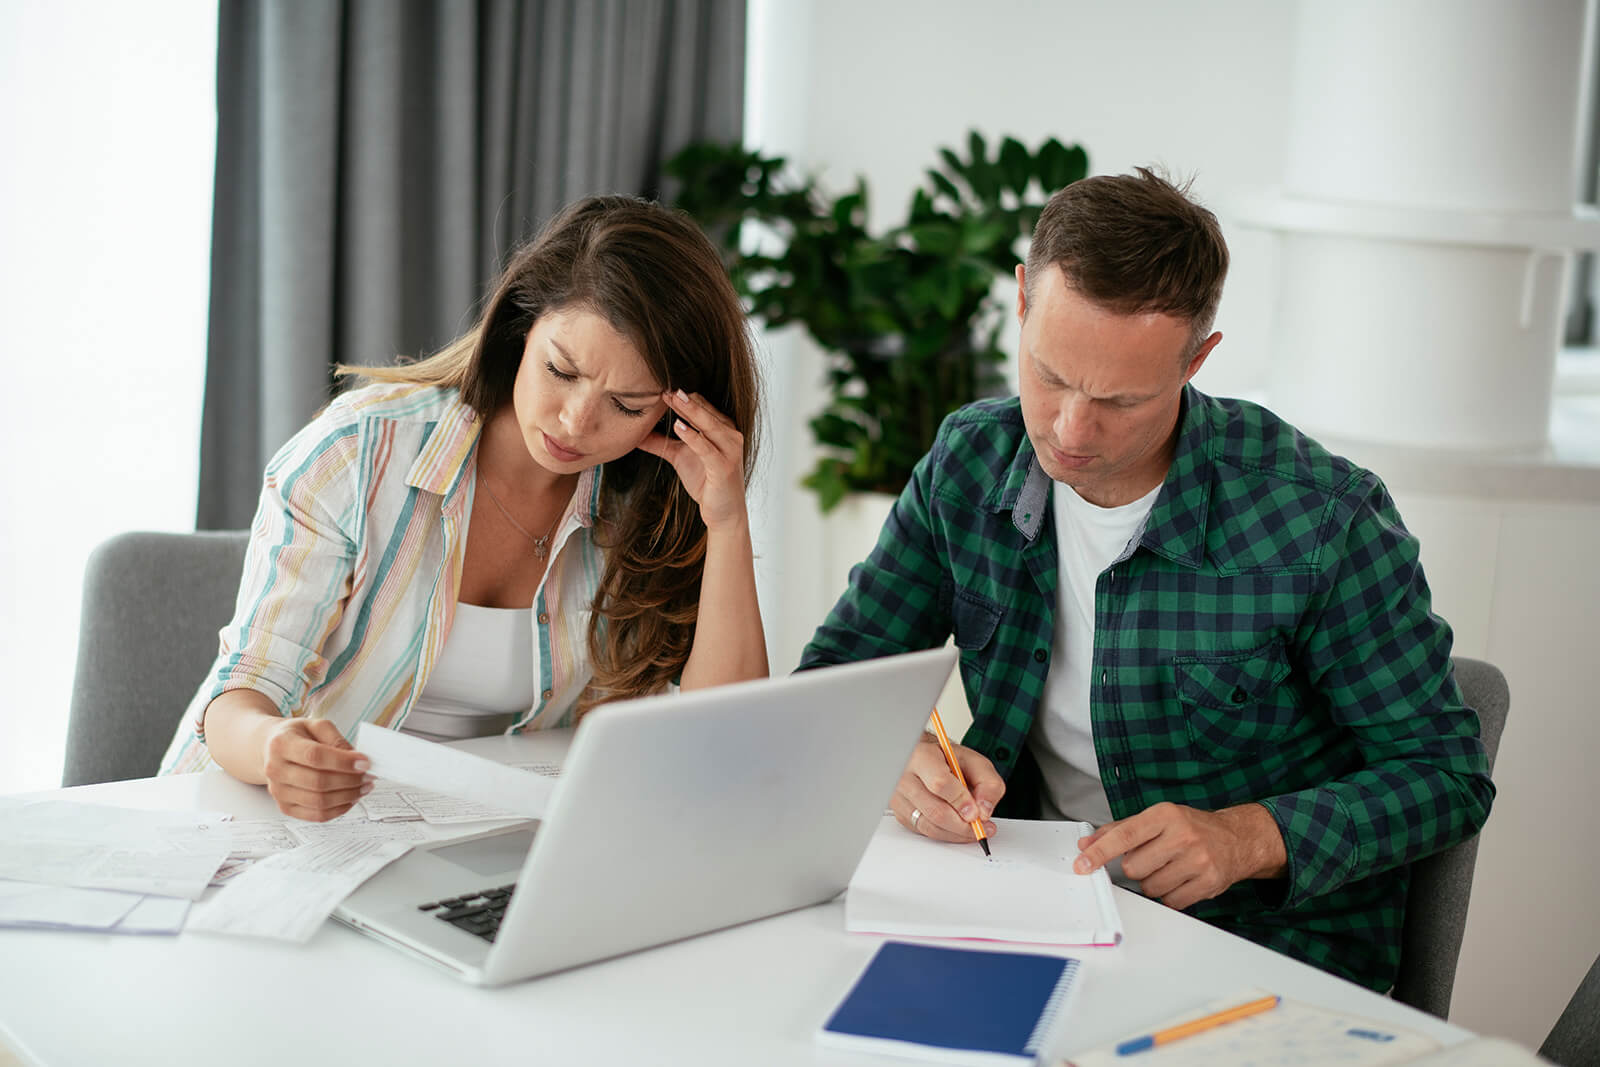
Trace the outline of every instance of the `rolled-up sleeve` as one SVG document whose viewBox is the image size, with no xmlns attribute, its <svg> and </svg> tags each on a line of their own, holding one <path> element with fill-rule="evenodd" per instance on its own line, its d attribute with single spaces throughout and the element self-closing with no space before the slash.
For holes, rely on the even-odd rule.
<svg viewBox="0 0 1600 1067">
<path fill-rule="evenodd" d="M 323 650 L 350 594 L 357 542 L 351 531 L 359 529 L 361 501 L 357 427 L 332 411 L 294 436 L 269 463 L 252 528 L 234 616 L 220 633 L 220 651 L 192 708 L 195 731 L 202 738 L 205 709 L 219 694 L 245 688 L 262 693 L 285 715 L 297 713 L 309 688 L 325 678 L 328 664 Z"/>
</svg>

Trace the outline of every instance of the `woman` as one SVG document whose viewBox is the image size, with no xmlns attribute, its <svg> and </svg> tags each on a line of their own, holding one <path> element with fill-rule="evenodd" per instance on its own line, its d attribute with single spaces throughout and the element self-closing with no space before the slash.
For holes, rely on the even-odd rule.
<svg viewBox="0 0 1600 1067">
<path fill-rule="evenodd" d="M 363 720 L 440 739 L 566 726 L 603 701 L 764 677 L 768 671 L 745 501 L 757 441 L 757 375 L 742 308 L 712 245 L 691 221 L 658 205 L 623 197 L 594 197 L 571 205 L 514 255 L 476 328 L 432 357 L 412 364 L 355 371 L 374 383 L 339 397 L 270 461 L 254 522 L 235 617 L 222 632 L 222 649 L 169 751 L 163 772 L 195 770 L 216 763 L 245 782 L 265 784 L 284 813 L 316 822 L 339 816 L 372 787 L 367 762 L 344 740 Z"/>
</svg>

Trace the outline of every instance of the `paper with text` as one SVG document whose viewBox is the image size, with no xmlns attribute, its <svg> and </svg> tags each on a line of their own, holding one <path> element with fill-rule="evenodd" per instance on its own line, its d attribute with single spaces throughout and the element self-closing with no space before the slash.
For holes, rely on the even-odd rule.
<svg viewBox="0 0 1600 1067">
<path fill-rule="evenodd" d="M 976 843 L 941 843 L 903 828 L 892 816 L 885 816 L 852 879 L 845 899 L 847 931 L 930 937 L 960 937 L 1031 943 L 1112 945 L 1121 942 L 1122 927 L 1108 874 L 1102 869 L 1088 876 L 1075 874 L 1070 867 L 1078 854 L 1077 840 L 1089 832 L 1088 823 L 996 819 L 997 832 L 990 839 L 994 859 L 987 859 Z"/>
<path fill-rule="evenodd" d="M 290 833 L 302 845 L 322 844 L 331 841 L 398 841 L 415 844 L 429 837 L 417 823 L 375 823 L 364 820 L 353 822 L 335 820 L 324 823 L 298 823 L 290 828 Z"/>
<path fill-rule="evenodd" d="M 422 822 L 422 816 L 400 793 L 401 786 L 393 781 L 381 780 L 374 783 L 374 788 L 359 801 L 358 805 L 367 820 L 381 822 Z"/>
<path fill-rule="evenodd" d="M 1270 1010 L 1142 1051 L 1131 1057 L 1117 1054 L 1116 1043 L 1185 1023 L 1268 994 L 1265 990 L 1246 989 L 1166 1019 L 1151 1019 L 1149 1029 L 1126 1035 L 1117 1042 L 1068 1057 L 1064 1062 L 1069 1067 L 1110 1067 L 1134 1062 L 1151 1067 L 1236 1067 L 1241 1064 L 1337 1064 L 1360 1067 L 1411 1062 L 1417 1056 L 1438 1048 L 1438 1043 L 1424 1035 L 1389 1024 L 1286 999 Z"/>
<path fill-rule="evenodd" d="M 198 899 L 226 857 L 229 846 L 203 833 L 206 826 L 224 823 L 226 816 L 141 810 L 63 801 L 22 802 L 0 797 L 0 878 L 67 886 Z"/>
<path fill-rule="evenodd" d="M 369 759 L 373 776 L 497 809 L 509 817 L 542 818 L 557 782 L 550 777 L 513 768 L 463 751 L 362 722 L 354 740 L 355 747 Z"/>
<path fill-rule="evenodd" d="M 407 842 L 351 838 L 336 838 L 317 844 L 307 845 L 257 861 L 247 871 L 230 881 L 214 897 L 193 908 L 185 930 L 267 938 L 299 942 L 307 942 L 343 899 L 370 876 L 411 848 Z"/>
<path fill-rule="evenodd" d="M 231 821 L 208 824 L 192 828 L 180 828 L 167 831 L 169 838 L 174 844 L 187 849 L 202 849 L 223 845 L 227 848 L 229 860 L 258 858 L 296 847 L 300 844 L 289 832 L 282 818 Z"/>
</svg>

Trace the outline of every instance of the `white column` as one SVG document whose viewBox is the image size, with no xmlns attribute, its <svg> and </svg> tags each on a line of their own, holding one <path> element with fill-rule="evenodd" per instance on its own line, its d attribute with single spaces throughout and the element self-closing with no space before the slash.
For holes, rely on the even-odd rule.
<svg viewBox="0 0 1600 1067">
<path fill-rule="evenodd" d="M 1576 145 L 1590 74 L 1586 59 L 1594 6 L 1589 0 L 1358 0 L 1336 4 L 1312 0 L 1301 4 L 1288 156 L 1283 188 L 1239 205 L 1239 221 L 1281 233 L 1281 286 L 1274 321 L 1269 393 L 1276 410 L 1314 433 L 1394 445 L 1496 452 L 1536 452 L 1546 444 L 1570 249 L 1600 246 L 1600 217 L 1574 207 Z"/>
</svg>

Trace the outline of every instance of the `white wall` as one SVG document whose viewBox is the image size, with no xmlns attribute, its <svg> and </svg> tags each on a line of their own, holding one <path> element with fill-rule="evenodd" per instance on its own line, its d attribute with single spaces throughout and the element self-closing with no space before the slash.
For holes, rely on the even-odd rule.
<svg viewBox="0 0 1600 1067">
<path fill-rule="evenodd" d="M 869 179 L 873 228 L 899 221 L 939 146 L 963 146 L 969 129 L 978 129 L 992 142 L 1009 133 L 1032 147 L 1049 136 L 1084 146 L 1096 174 L 1156 163 L 1193 180 L 1194 195 L 1220 211 L 1226 199 L 1277 181 L 1284 167 L 1293 8 L 1276 0 L 1243 0 L 1200 8 L 1175 0 L 1133 6 L 1042 0 L 991 5 L 939 0 L 914 5 L 881 0 L 815 0 L 807 5 L 756 0 L 752 24 L 767 7 L 784 32 L 767 41 L 753 32 L 751 75 L 770 84 L 749 91 L 769 98 L 754 114 L 782 118 L 749 127 L 754 143 L 789 156 L 839 190 L 860 174 Z M 775 380 L 788 486 L 774 484 L 772 507 L 782 509 L 787 540 L 775 572 L 769 627 L 775 669 L 794 664 L 812 628 L 840 592 L 799 560 L 821 558 L 814 495 L 790 488 L 811 463 L 805 420 L 822 405 L 822 358 L 804 338 L 780 335 L 767 346 L 782 356 Z M 1264 382 L 1274 244 L 1267 234 L 1230 225 L 1221 218 L 1234 260 L 1218 325 L 1225 339 L 1198 379 L 1200 387 L 1223 394 L 1253 393 Z M 810 61 L 798 64 L 787 42 L 800 40 Z M 775 61 L 757 58 L 763 47 L 777 52 Z"/>
<path fill-rule="evenodd" d="M 213 152 L 216 4 L 207 0 L 149 0 L 133 5 L 79 0 L 8 0 L 0 5 L 0 322 L 4 324 L 5 419 L 0 424 L 4 495 L 0 514 L 0 793 L 58 785 L 76 641 L 82 568 L 92 546 L 118 530 L 193 528 L 205 333 Z"/>
<path fill-rule="evenodd" d="M 1096 174 L 1154 162 L 1195 178 L 1192 192 L 1219 212 L 1234 262 L 1218 323 L 1225 338 L 1196 383 L 1213 394 L 1260 394 L 1267 382 L 1276 254 L 1274 237 L 1233 223 L 1226 205 L 1284 180 L 1296 8 L 1279 0 L 1238 0 L 1202 5 L 1173 0 L 1113 5 L 1081 0 L 1021 0 L 984 6 L 960 0 L 816 0 L 805 6 L 761 0 L 755 6 L 782 6 L 808 62 L 765 66 L 779 96 L 797 99 L 776 147 L 841 188 L 863 174 L 872 190 L 874 224 L 895 222 L 939 145 L 959 145 L 970 128 L 1035 144 L 1047 135 L 1084 144 Z M 1594 615 L 1593 515 L 1587 504 L 1544 500 L 1440 498 L 1411 482 L 1395 488 L 1404 505 L 1415 507 L 1427 566 L 1442 614 L 1458 613 L 1462 653 L 1495 658 L 1512 678 L 1514 705 L 1496 776 L 1502 794 L 1480 850 L 1478 885 L 1457 981 L 1453 1022 L 1537 1046 L 1599 946 L 1593 901 L 1600 898 L 1600 873 L 1591 838 L 1600 787 L 1583 782 L 1583 768 L 1599 743 L 1590 691 L 1575 680 L 1599 622 Z M 784 542 L 778 596 L 767 603 L 776 669 L 789 665 L 838 592 L 838 575 L 828 576 L 812 497 L 778 488 Z M 820 405 L 821 357 L 805 342 L 785 336 L 773 344 L 784 348 L 785 462 L 801 471 L 808 465 L 804 418 Z M 1514 956 L 1519 979 L 1509 996 L 1505 967 Z M 1543 757 L 1553 747 L 1566 753 L 1559 762 Z M 1554 636 L 1537 654 L 1543 626 Z"/>
</svg>

